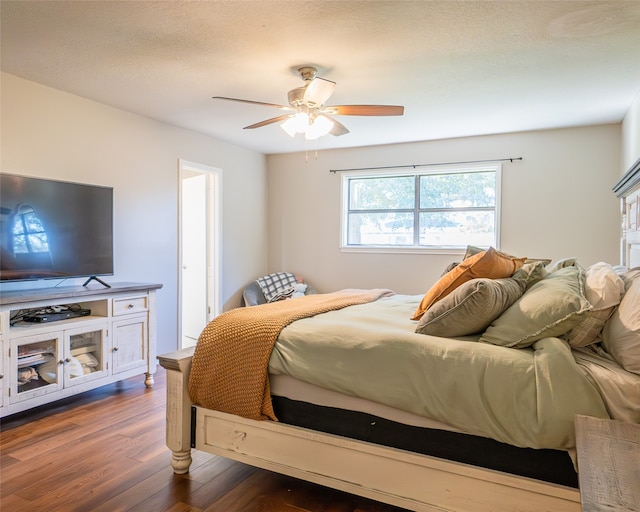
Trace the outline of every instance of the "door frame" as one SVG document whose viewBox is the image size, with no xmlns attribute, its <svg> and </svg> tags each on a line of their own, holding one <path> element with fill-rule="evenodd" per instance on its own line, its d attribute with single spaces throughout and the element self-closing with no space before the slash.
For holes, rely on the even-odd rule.
<svg viewBox="0 0 640 512">
<path fill-rule="evenodd" d="M 206 196 L 207 206 L 207 297 L 207 321 L 211 320 L 222 312 L 222 273 L 221 269 L 222 259 L 222 169 L 190 161 L 179 159 L 178 186 L 178 203 L 179 207 L 178 232 L 178 314 L 177 322 L 178 328 L 178 348 L 182 348 L 183 341 L 182 322 L 183 294 L 182 270 L 183 266 L 183 244 L 182 221 L 184 204 L 182 199 L 183 187 L 183 180 L 196 174 L 206 175 L 208 192 Z"/>
</svg>

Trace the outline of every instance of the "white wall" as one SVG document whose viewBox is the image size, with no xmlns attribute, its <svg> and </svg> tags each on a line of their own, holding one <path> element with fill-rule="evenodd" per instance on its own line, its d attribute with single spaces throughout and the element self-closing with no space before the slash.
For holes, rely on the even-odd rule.
<svg viewBox="0 0 640 512">
<path fill-rule="evenodd" d="M 622 163 L 621 174 L 624 174 L 640 157 L 640 91 L 623 119 L 622 128 L 623 137 L 622 148 Z"/>
<path fill-rule="evenodd" d="M 197 133 L 160 123 L 3 73 L 1 77 L 1 142 L 0 171 L 19 174 L 102 185 L 114 187 L 114 237 L 115 275 L 105 279 L 112 282 L 131 281 L 162 283 L 164 287 L 157 293 L 158 313 L 158 354 L 178 348 L 177 318 L 178 198 L 178 158 L 223 169 L 223 294 L 224 310 L 240 305 L 241 291 L 247 283 L 266 272 L 266 195 L 265 158 L 262 154 L 235 146 Z"/>
<path fill-rule="evenodd" d="M 611 189 L 619 177 L 621 162 L 621 126 L 617 124 L 558 130 L 529 132 L 351 149 L 319 151 L 317 161 L 311 153 L 307 164 L 304 153 L 268 155 L 269 271 L 287 270 L 301 274 L 320 291 L 330 291 L 347 287 L 371 288 L 388 287 L 399 293 L 422 294 L 440 275 L 448 263 L 460 259 L 458 255 L 358 254 L 340 252 L 340 175 L 330 173 L 329 169 L 432 163 L 500 158 L 523 157 L 521 162 L 506 163 L 503 168 L 502 250 L 515 255 L 556 259 L 575 255 L 586 266 L 598 261 L 619 262 L 620 219 L 617 200 Z"/>
</svg>

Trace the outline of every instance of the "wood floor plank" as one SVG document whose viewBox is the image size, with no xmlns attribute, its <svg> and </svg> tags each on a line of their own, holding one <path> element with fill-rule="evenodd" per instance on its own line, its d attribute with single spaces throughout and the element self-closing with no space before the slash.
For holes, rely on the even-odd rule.
<svg viewBox="0 0 640 512">
<path fill-rule="evenodd" d="M 223 471 L 211 471 L 209 480 L 195 491 L 189 498 L 188 502 L 204 510 L 223 497 L 233 489 L 246 481 L 248 477 L 260 471 L 253 467 L 231 461 Z"/>
<path fill-rule="evenodd" d="M 57 468 L 54 460 L 50 465 L 50 471 L 46 477 L 31 481 L 31 484 L 20 490 L 16 494 L 30 500 L 37 501 L 44 497 L 53 500 L 57 499 L 58 494 L 63 493 L 66 497 L 79 493 L 84 494 L 84 490 L 77 491 L 82 488 L 91 488 L 93 493 L 96 484 L 112 475 L 117 475 L 129 468 L 134 462 L 126 457 L 126 445 L 117 442 L 100 451 L 100 455 L 103 461 L 99 466 L 90 458 L 81 459 L 72 456 L 72 461 L 63 468 Z"/>
<path fill-rule="evenodd" d="M 113 456 L 119 456 L 127 454 L 122 444 L 129 439 L 120 437 L 117 430 L 103 429 L 93 432 L 88 432 L 84 435 L 63 435 L 60 444 L 47 451 L 42 451 L 37 458 L 29 459 L 29 463 L 14 465 L 2 472 L 2 484 L 0 494 L 5 495 L 6 492 L 16 492 L 16 489 L 27 489 L 36 481 L 41 489 L 46 488 L 44 484 L 49 481 L 52 475 L 58 475 L 59 479 L 63 477 L 70 478 L 79 471 L 83 471 L 85 467 L 99 466 L 97 458 L 102 459 Z M 56 481 L 51 485 L 57 485 Z"/>
<path fill-rule="evenodd" d="M 171 477 L 172 479 L 172 473 L 162 473 L 169 464 L 171 454 L 165 453 L 147 463 L 141 463 L 127 458 L 124 465 L 120 465 L 121 460 L 114 462 L 113 466 L 108 472 L 100 473 L 100 478 L 91 485 L 91 496 L 88 496 L 80 503 L 84 506 L 78 510 L 93 510 L 113 497 L 127 491 L 141 481 L 152 476 L 156 477 L 166 484 Z"/>
<path fill-rule="evenodd" d="M 127 448 L 127 456 L 132 459 L 141 462 L 145 462 L 150 460 L 157 456 L 167 452 L 166 446 L 164 445 L 165 439 L 163 432 L 164 423 L 162 421 L 155 430 L 150 430 L 135 437 L 123 436 L 123 441 Z"/>
<path fill-rule="evenodd" d="M 202 509 L 199 509 L 191 506 L 181 502 L 176 504 L 167 510 L 166 512 L 202 512 Z"/>
<path fill-rule="evenodd" d="M 0 500 L 0 510 L 5 511 L 15 511 L 30 504 L 28 501 L 16 495 L 10 495 L 5 497 Z"/>
<path fill-rule="evenodd" d="M 72 508 L 76 510 L 91 510 L 95 505 L 101 503 L 100 498 L 96 499 L 96 490 L 104 479 L 109 479 L 119 473 L 124 472 L 127 467 L 131 467 L 131 462 L 124 458 L 117 458 L 110 463 L 89 472 L 84 471 L 80 474 L 64 475 L 68 478 L 60 481 L 61 485 L 55 486 L 48 486 L 44 489 L 37 492 L 34 500 L 31 494 L 16 493 L 22 497 L 29 500 L 29 506 L 15 510 L 14 512 L 26 512 L 36 510 L 45 510 L 49 512 L 67 512 Z M 37 486 L 31 486 L 31 492 L 39 490 Z"/>
<path fill-rule="evenodd" d="M 189 473 L 186 476 L 190 479 L 204 483 L 210 483 L 212 479 L 223 474 L 227 469 L 239 466 L 236 462 L 226 458 L 203 453 L 194 450 L 193 455 L 200 455 L 205 454 L 208 458 L 205 460 L 198 466 L 192 463 Z"/>
<path fill-rule="evenodd" d="M 269 472 L 260 471 L 256 471 L 217 500 L 211 505 L 205 509 L 205 512 L 220 512 L 232 510 L 242 510 L 248 512 L 267 512 L 275 506 L 274 501 L 278 501 L 277 506 L 287 512 L 300 512 L 298 511 L 293 511 L 286 504 L 282 502 L 280 496 L 275 492 L 281 489 L 282 482 L 273 479 Z"/>
<path fill-rule="evenodd" d="M 83 461 L 83 456 L 88 457 L 95 456 L 96 451 L 104 452 L 103 445 L 104 439 L 97 438 L 85 443 L 78 440 L 75 444 L 82 444 L 83 451 L 75 450 L 67 443 L 47 452 L 43 452 L 39 459 L 31 459 L 20 464 L 15 464 L 3 469 L 1 476 L 0 494 L 3 496 L 25 490 L 36 484 L 40 484 L 42 489 L 42 483 L 53 475 L 63 474 L 67 470 L 79 467 L 76 461 Z M 71 475 L 65 474 L 68 479 Z"/>
<path fill-rule="evenodd" d="M 142 505 L 152 497 L 163 491 L 166 486 L 168 481 L 172 481 L 174 476 L 170 466 L 160 466 L 157 471 L 116 495 L 111 497 L 99 505 L 94 507 L 93 512 L 123 512 Z M 203 484 L 193 481 L 190 485 L 194 488 Z M 176 497 L 176 504 L 181 502 Z M 169 500 L 163 505 L 170 505 Z M 184 478 L 177 476 L 175 478 Z"/>
<path fill-rule="evenodd" d="M 48 422 L 34 422 L 34 425 L 25 426 L 22 431 L 14 430 L 3 431 L 0 435 L 0 450 L 4 453 L 13 450 L 15 446 L 19 445 L 24 447 L 27 441 L 29 441 L 29 445 L 45 439 L 56 437 L 59 433 L 76 428 L 77 425 L 69 421 L 57 421 L 53 420 Z"/>
<path fill-rule="evenodd" d="M 60 428 L 47 431 L 46 435 L 38 436 L 32 436 L 28 443 L 22 442 L 19 448 L 13 448 L 10 446 L 3 448 L 3 452 L 9 453 L 15 459 L 23 462 L 35 457 L 39 457 L 44 453 L 63 446 L 69 442 L 69 439 L 77 439 L 85 433 L 80 429 L 78 425 L 68 422 L 60 423 Z"/>
<path fill-rule="evenodd" d="M 54 425 L 58 423 L 59 427 L 45 427 L 42 434 L 32 433 L 21 440 L 21 449 L 14 449 L 15 441 L 3 448 L 3 452 L 8 451 L 15 459 L 25 460 L 59 446 L 63 446 L 71 442 L 77 442 L 81 439 L 96 436 L 102 438 L 110 432 L 122 428 L 124 424 L 136 425 L 139 421 L 144 421 L 149 417 L 150 411 L 145 408 L 137 408 L 133 413 L 129 410 L 112 411 L 110 407 L 105 406 L 105 410 L 101 413 L 101 417 L 90 424 L 76 423 L 77 416 L 71 414 L 66 421 L 57 423 L 56 415 L 49 420 Z M 152 421 L 156 426 L 165 424 L 158 418 L 157 413 Z"/>
<path fill-rule="evenodd" d="M 200 488 L 202 484 L 190 480 L 181 475 L 173 475 L 164 481 L 165 485 L 159 487 L 157 491 L 143 500 L 138 502 L 135 506 L 127 508 L 127 512 L 153 512 L 161 510 L 163 511 L 173 507 L 178 503 L 190 503 L 193 507 L 192 494 Z M 196 505 L 195 509 L 200 509 Z"/>
</svg>

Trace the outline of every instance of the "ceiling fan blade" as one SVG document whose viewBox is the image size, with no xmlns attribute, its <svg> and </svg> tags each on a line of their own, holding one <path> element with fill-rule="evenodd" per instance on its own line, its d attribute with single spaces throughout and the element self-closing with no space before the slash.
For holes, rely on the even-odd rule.
<svg viewBox="0 0 640 512">
<path fill-rule="evenodd" d="M 322 108 L 323 112 L 334 115 L 374 116 L 399 116 L 404 114 L 404 106 L 384 105 L 341 105 L 339 106 L 329 106 Z"/>
<path fill-rule="evenodd" d="M 290 110 L 288 111 L 295 110 L 289 106 L 286 106 L 277 104 L 248 100 L 229 97 L 215 96 L 214 95 L 213 99 L 219 99 L 239 102 L 264 106 L 273 107 L 283 110 Z"/>
<path fill-rule="evenodd" d="M 252 129 L 262 127 L 271 124 L 286 120 L 287 119 L 291 117 L 291 115 L 283 115 L 275 117 L 247 126 L 243 128 L 245 129 Z"/>
<path fill-rule="evenodd" d="M 335 136 L 340 136 L 349 133 L 349 130 L 342 124 L 333 118 L 326 116 L 327 117 L 334 123 L 333 128 L 328 132 Z"/>
<path fill-rule="evenodd" d="M 306 87 L 303 100 L 311 106 L 320 106 L 324 104 L 332 94 L 336 85 L 335 82 L 322 78 L 316 76 Z"/>
</svg>

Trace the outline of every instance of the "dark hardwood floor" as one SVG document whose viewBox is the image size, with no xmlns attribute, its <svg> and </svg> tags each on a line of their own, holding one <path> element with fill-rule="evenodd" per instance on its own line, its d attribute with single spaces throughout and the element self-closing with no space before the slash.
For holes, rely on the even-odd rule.
<svg viewBox="0 0 640 512">
<path fill-rule="evenodd" d="M 214 512 L 399 512 L 401 509 L 196 451 L 189 475 L 174 475 L 170 467 L 170 453 L 165 445 L 165 373 L 159 366 L 154 388 L 146 389 L 142 377 L 133 378 L 0 420 L 0 510 L 16 512 L 113 512 L 117 511 L 168 512 L 205 511 Z"/>
</svg>

